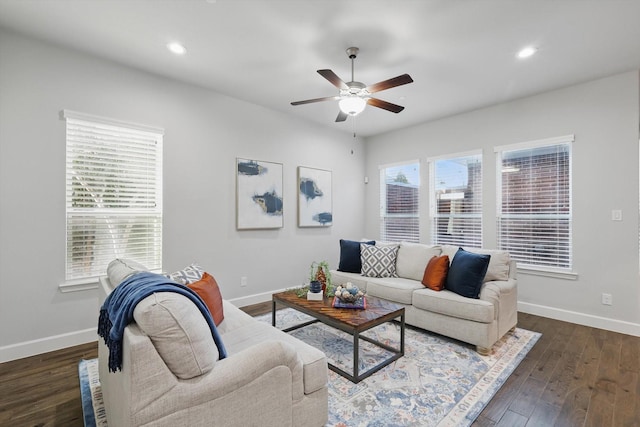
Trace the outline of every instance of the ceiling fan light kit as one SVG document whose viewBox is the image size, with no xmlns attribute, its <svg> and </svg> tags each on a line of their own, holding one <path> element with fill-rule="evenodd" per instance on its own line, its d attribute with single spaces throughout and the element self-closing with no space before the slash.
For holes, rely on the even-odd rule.
<svg viewBox="0 0 640 427">
<path fill-rule="evenodd" d="M 339 107 L 342 112 L 351 116 L 355 116 L 362 112 L 365 108 L 367 103 L 365 99 L 356 95 L 346 95 L 341 97 L 339 101 Z"/>
<path fill-rule="evenodd" d="M 361 82 L 354 81 L 354 61 L 360 50 L 356 47 L 351 47 L 346 50 L 348 56 L 351 60 L 351 81 L 346 83 L 335 74 L 332 70 L 328 69 L 317 70 L 318 73 L 340 90 L 338 96 L 318 98 L 301 101 L 291 102 L 292 106 L 331 100 L 338 100 L 340 111 L 335 122 L 340 122 L 345 121 L 348 116 L 355 116 L 361 113 L 365 108 L 367 104 L 396 113 L 402 111 L 404 107 L 371 97 L 371 94 L 377 92 L 413 82 L 412 78 L 407 74 L 402 75 L 368 86 Z"/>
</svg>

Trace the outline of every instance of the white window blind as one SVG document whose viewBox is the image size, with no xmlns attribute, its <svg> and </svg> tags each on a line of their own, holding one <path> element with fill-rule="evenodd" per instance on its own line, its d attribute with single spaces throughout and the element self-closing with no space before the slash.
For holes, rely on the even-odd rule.
<svg viewBox="0 0 640 427">
<path fill-rule="evenodd" d="M 567 136 L 496 148 L 498 196 L 497 217 L 498 247 L 510 252 L 511 257 L 517 260 L 520 266 L 538 269 L 572 270 L 572 255 L 571 146 L 573 135 Z"/>
<path fill-rule="evenodd" d="M 453 155 L 449 157 L 429 159 L 430 175 L 430 208 L 431 238 L 432 244 L 448 244 L 466 247 L 482 247 L 482 152 Z"/>
<path fill-rule="evenodd" d="M 419 242 L 420 235 L 419 224 L 419 201 L 420 179 L 420 166 L 418 161 L 407 163 L 380 167 L 380 239 L 387 241 L 402 241 Z"/>
<path fill-rule="evenodd" d="M 161 269 L 162 258 L 162 130 L 124 123 L 64 110 L 63 115 L 66 120 L 66 280 L 75 280 L 104 275 L 109 262 L 115 258 L 130 258 L 152 269 Z"/>
</svg>

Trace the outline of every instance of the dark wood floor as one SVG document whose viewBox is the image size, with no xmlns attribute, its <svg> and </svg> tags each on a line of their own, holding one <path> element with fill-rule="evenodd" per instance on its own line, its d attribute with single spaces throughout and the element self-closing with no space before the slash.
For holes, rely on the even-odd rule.
<svg viewBox="0 0 640 427">
<path fill-rule="evenodd" d="M 521 313 L 518 326 L 543 333 L 541 338 L 472 425 L 476 427 L 485 426 L 515 427 L 522 426 L 603 426 L 640 427 L 640 338 Z M 0 426 L 83 426 L 77 369 L 79 359 L 97 357 L 97 343 L 91 343 L 54 352 L 0 364 Z M 271 311 L 271 302 L 248 306 L 244 310 L 253 316 Z"/>
</svg>

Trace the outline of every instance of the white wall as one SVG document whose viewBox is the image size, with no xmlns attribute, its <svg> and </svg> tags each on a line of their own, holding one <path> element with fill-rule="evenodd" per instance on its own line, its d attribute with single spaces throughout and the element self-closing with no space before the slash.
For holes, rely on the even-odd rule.
<svg viewBox="0 0 640 427">
<path fill-rule="evenodd" d="M 579 278 L 574 281 L 519 274 L 519 297 L 521 310 L 640 335 L 640 287 L 638 277 L 638 177 L 639 79 L 635 71 L 460 115 L 368 139 L 365 145 L 360 139 L 201 88 L 169 80 L 0 30 L 0 362 L 87 341 L 94 338 L 98 307 L 95 290 L 61 294 L 57 286 L 64 281 L 65 237 L 64 198 L 65 125 L 58 115 L 63 108 L 164 128 L 164 268 L 170 271 L 197 260 L 219 280 L 225 298 L 248 302 L 266 297 L 270 291 L 299 284 L 305 279 L 310 261 L 325 259 L 336 266 L 338 258 L 338 239 L 378 235 L 378 165 L 419 158 L 423 163 L 423 186 L 426 190 L 426 157 L 482 148 L 484 153 L 484 221 L 485 247 L 495 247 L 495 180 L 493 146 L 575 133 L 573 172 L 574 182 L 574 265 Z M 276 230 L 239 232 L 235 228 L 234 162 L 237 156 L 284 163 L 285 228 Z M 296 167 L 300 165 L 333 170 L 334 226 L 326 229 L 301 229 L 296 226 Z M 423 241 L 428 242 L 427 203 L 421 205 Z M 612 223 L 610 209 L 623 209 L 624 221 Z M 613 307 L 599 304 L 602 292 L 613 294 Z M 239 287 L 240 276 L 248 276 L 248 287 Z M 370 184 L 363 185 L 363 175 L 369 176 Z"/>
<path fill-rule="evenodd" d="M 58 117 L 61 110 L 67 109 L 164 128 L 164 269 L 171 272 L 196 260 L 217 278 L 225 298 L 248 302 L 266 297 L 271 291 L 301 284 L 306 277 L 312 260 L 327 260 L 335 267 L 339 256 L 338 239 L 363 236 L 364 176 L 363 144 L 360 139 L 198 87 L 183 84 L 0 30 L 0 362 L 94 339 L 98 310 L 96 290 L 61 293 L 57 286 L 64 281 L 65 243 L 65 122 Z M 235 226 L 235 157 L 244 157 L 284 164 L 284 229 L 262 231 L 236 231 Z M 298 165 L 333 170 L 334 225 L 329 228 L 301 229 L 297 227 L 296 169 Z M 240 276 L 248 277 L 248 286 L 240 288 Z"/>
<path fill-rule="evenodd" d="M 638 71 L 633 71 L 443 119 L 367 139 L 366 174 L 371 178 L 366 197 L 366 236 L 378 236 L 378 165 L 420 158 L 421 162 L 423 200 L 427 199 L 428 180 L 426 158 L 478 149 L 483 149 L 483 232 L 485 247 L 496 247 L 495 230 L 495 146 L 570 134 L 576 134 L 573 149 L 573 228 L 574 268 L 578 275 L 577 281 L 519 273 L 519 308 L 524 311 L 575 322 L 640 335 L 640 301 L 638 233 L 639 181 L 639 86 Z M 422 241 L 429 242 L 428 204 L 421 204 Z M 611 209 L 622 209 L 623 222 L 611 222 Z M 613 306 L 601 305 L 601 293 L 613 294 Z"/>
</svg>

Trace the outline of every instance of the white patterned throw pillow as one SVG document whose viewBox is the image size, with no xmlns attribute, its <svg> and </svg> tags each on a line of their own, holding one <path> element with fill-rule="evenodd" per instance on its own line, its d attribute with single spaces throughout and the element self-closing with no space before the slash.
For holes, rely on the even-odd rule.
<svg viewBox="0 0 640 427">
<path fill-rule="evenodd" d="M 396 270 L 396 262 L 399 245 L 387 246 L 376 246 L 364 244 L 361 244 L 361 256 L 362 266 L 361 275 L 368 277 L 397 277 Z"/>
<path fill-rule="evenodd" d="M 180 284 L 186 285 L 191 284 L 200 280 L 204 273 L 204 269 L 195 263 L 183 269 L 170 274 L 165 274 L 166 277 Z"/>
</svg>

